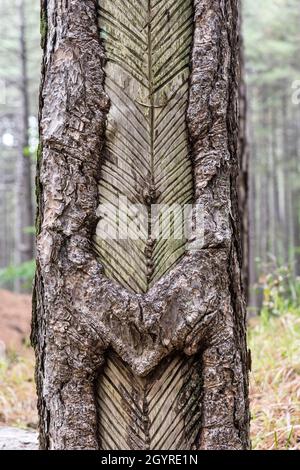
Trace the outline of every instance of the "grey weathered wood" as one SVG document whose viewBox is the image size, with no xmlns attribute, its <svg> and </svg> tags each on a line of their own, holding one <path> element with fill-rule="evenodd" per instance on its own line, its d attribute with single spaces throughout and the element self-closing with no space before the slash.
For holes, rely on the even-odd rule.
<svg viewBox="0 0 300 470">
<path fill-rule="evenodd" d="M 191 0 L 168 0 L 163 3 L 152 0 L 133 1 L 129 3 L 112 0 L 104 0 L 100 3 L 99 16 L 100 32 L 107 58 L 105 84 L 105 89 L 110 99 L 110 107 L 105 139 L 105 158 L 102 165 L 99 186 L 99 204 L 109 203 L 119 211 L 119 197 L 126 197 L 128 204 L 140 204 L 147 208 L 147 216 L 153 204 L 177 204 L 183 209 L 174 222 L 183 235 L 183 221 L 182 217 L 184 204 L 192 203 L 193 189 L 192 162 L 189 149 L 186 116 L 188 102 L 189 64 L 192 44 L 193 26 L 193 8 Z M 133 375 L 121 360 L 110 356 L 98 382 L 98 425 L 101 448 L 126 449 L 134 448 L 147 449 L 190 449 L 198 434 L 199 409 L 200 381 L 193 388 L 191 379 L 195 362 L 177 356 L 166 364 L 160 366 L 161 371 L 144 378 Z M 156 238 L 146 222 L 142 240 L 104 240 L 95 234 L 100 261 L 103 265 L 105 274 L 134 292 L 145 292 L 184 254 L 186 241 L 184 236 L 176 240 L 169 219 Z M 157 403 L 153 405 L 152 390 L 164 389 L 164 394 L 155 396 Z M 186 396 L 181 404 L 183 392 Z M 166 234 L 168 229 L 170 233 L 170 239 Z M 199 393 L 194 397 L 194 389 Z M 112 214 L 111 223 L 115 223 Z"/>
<path fill-rule="evenodd" d="M 115 355 L 110 355 L 98 381 L 98 412 L 99 418 L 98 429 L 101 449 L 106 450 L 154 449 L 169 450 L 188 450 L 193 448 L 199 431 L 199 424 L 201 417 L 201 363 L 198 357 L 188 358 L 184 355 L 168 358 L 160 364 L 158 368 L 146 377 L 140 377 L 132 373 L 129 367 L 125 364 Z"/>
<path fill-rule="evenodd" d="M 111 102 L 106 133 L 105 159 L 102 164 L 99 186 L 99 204 L 111 204 L 119 212 L 118 197 L 126 197 L 129 204 L 140 204 L 150 209 L 151 204 L 183 205 L 192 202 L 193 190 L 193 179 L 186 121 L 188 98 L 189 63 L 191 52 L 193 29 L 193 11 L 192 0 L 167 0 L 162 3 L 154 0 L 144 0 L 125 2 L 118 0 L 104 0 L 99 3 L 99 27 L 107 58 L 105 88 Z M 135 292 L 144 292 L 185 254 L 185 236 L 166 238 L 166 232 L 156 238 L 145 223 L 143 238 L 138 240 L 103 240 L 100 236 L 96 237 L 100 260 L 104 266 L 106 274 Z M 167 223 L 165 229 L 171 232 L 171 224 Z M 174 219 L 180 225 L 181 214 Z M 119 218 L 125 212 L 122 208 Z"/>
</svg>

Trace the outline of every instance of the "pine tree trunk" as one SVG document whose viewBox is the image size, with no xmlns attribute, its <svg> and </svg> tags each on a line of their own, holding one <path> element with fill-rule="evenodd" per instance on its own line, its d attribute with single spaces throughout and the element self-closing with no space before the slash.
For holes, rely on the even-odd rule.
<svg viewBox="0 0 300 470">
<path fill-rule="evenodd" d="M 282 99 L 282 125 L 283 123 L 282 132 L 282 139 L 284 162 L 283 160 L 284 188 L 284 212 L 285 220 L 284 243 L 285 262 L 290 265 L 291 268 L 294 268 L 293 263 L 294 237 L 294 223 L 292 207 L 292 195 L 290 177 L 290 145 L 289 108 L 288 106 L 289 102 L 288 98 L 285 94 Z"/>
<path fill-rule="evenodd" d="M 20 48 L 21 74 L 22 79 L 20 84 L 21 98 L 21 108 L 22 112 L 21 119 L 21 125 L 20 146 L 17 163 L 16 182 L 17 193 L 16 194 L 16 263 L 19 264 L 33 259 L 33 235 L 25 230 L 33 225 L 32 183 L 31 172 L 31 161 L 29 151 L 29 136 L 28 132 L 29 126 L 29 98 L 27 64 L 27 55 L 26 42 L 24 0 L 20 0 L 18 7 L 20 22 L 19 42 Z"/>
<path fill-rule="evenodd" d="M 37 270 L 34 303 L 32 338 L 37 358 L 36 372 L 40 421 L 40 446 L 44 449 L 249 449 L 248 366 L 245 332 L 245 304 L 241 287 L 241 254 L 237 192 L 238 156 L 237 152 L 238 56 L 238 1 L 172 0 L 167 4 L 144 0 L 138 3 L 103 0 L 70 1 L 42 0 L 42 43 L 44 47 L 40 120 L 40 147 L 38 163 L 38 207 Z M 181 245 L 161 244 L 149 231 L 147 240 L 114 243 L 98 240 L 98 202 L 106 198 L 113 204 L 116 192 L 148 207 L 160 201 L 192 201 L 195 209 L 201 206 L 204 235 L 200 249 L 189 239 L 183 252 Z M 162 124 L 165 115 L 170 125 Z M 115 157 L 119 151 L 122 165 Z"/>
<path fill-rule="evenodd" d="M 250 177 L 249 186 L 249 285 L 253 287 L 254 286 L 257 281 L 257 272 L 256 259 L 258 256 L 259 245 L 258 240 L 258 233 L 259 225 L 257 222 L 257 212 L 256 208 L 257 194 L 257 184 L 258 182 L 255 173 L 257 150 L 256 136 L 254 130 L 255 123 L 254 122 L 254 103 L 256 99 L 256 95 L 254 87 L 249 87 L 248 91 L 249 97 L 249 104 L 251 108 L 249 112 L 249 130 L 251 159 L 249 159 L 249 173 Z M 257 294 L 253 288 L 249 290 L 249 296 L 248 303 L 251 309 L 249 312 L 254 315 L 257 312 L 258 302 Z"/>
<path fill-rule="evenodd" d="M 296 186 L 293 192 L 293 207 L 294 229 L 295 257 L 295 272 L 296 276 L 300 276 L 300 192 L 299 183 L 297 180 Z M 295 135 L 295 174 L 299 175 L 300 167 L 300 130 L 300 114 L 298 108 L 294 112 L 294 121 L 295 125 L 294 129 Z"/>
<path fill-rule="evenodd" d="M 242 39 L 241 41 L 240 48 L 240 77 L 239 100 L 239 145 L 238 149 L 239 153 L 239 160 L 240 168 L 238 182 L 239 208 L 240 212 L 242 246 L 243 260 L 243 267 L 242 271 L 243 283 L 247 301 L 249 296 L 250 281 L 249 280 L 250 273 L 249 248 L 249 166 L 249 149 L 247 127 L 247 114 L 248 110 L 247 93 L 247 88 L 245 78 L 244 47 Z M 242 32 L 240 37 L 242 38 Z"/>
<path fill-rule="evenodd" d="M 259 204 L 259 217 L 261 221 L 260 227 L 259 240 L 261 240 L 261 249 L 260 260 L 265 266 L 270 260 L 270 204 L 269 197 L 270 178 L 268 164 L 268 157 L 269 145 L 267 132 L 268 128 L 268 93 L 266 87 L 262 87 L 262 100 L 263 104 L 261 112 L 261 127 L 264 133 L 262 139 L 262 143 L 264 151 L 263 168 L 260 184 L 260 196 L 258 201 L 262 201 Z"/>
</svg>

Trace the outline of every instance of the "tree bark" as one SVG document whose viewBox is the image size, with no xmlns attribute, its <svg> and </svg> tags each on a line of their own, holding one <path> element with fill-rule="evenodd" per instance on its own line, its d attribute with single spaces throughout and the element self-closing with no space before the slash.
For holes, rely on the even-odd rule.
<svg viewBox="0 0 300 470">
<path fill-rule="evenodd" d="M 18 6 L 20 22 L 20 34 L 19 38 L 21 75 L 22 78 L 20 86 L 21 96 L 21 108 L 22 112 L 21 119 L 21 127 L 20 146 L 17 163 L 16 182 L 17 193 L 16 196 L 16 263 L 19 264 L 32 259 L 34 254 L 33 235 L 30 233 L 26 233 L 26 228 L 32 227 L 34 219 L 33 216 L 32 191 L 31 164 L 31 160 L 29 152 L 29 137 L 28 133 L 29 125 L 29 89 L 27 67 L 27 57 L 24 0 L 20 0 Z"/>
<path fill-rule="evenodd" d="M 193 250 L 188 242 L 185 254 L 143 293 L 132 292 L 106 275 L 103 260 L 97 256 L 94 242 L 98 219 L 96 214 L 101 194 L 101 172 L 105 159 L 105 145 L 109 137 L 105 132 L 106 122 L 110 120 L 111 105 L 104 72 L 106 58 L 98 27 L 98 9 L 104 2 L 73 0 L 42 0 L 42 24 L 44 52 L 40 109 L 40 145 L 37 182 L 38 202 L 37 272 L 35 284 L 32 337 L 37 359 L 36 374 L 40 423 L 40 448 L 45 449 L 104 449 L 111 438 L 111 448 L 156 449 L 165 448 L 151 435 L 152 417 L 147 399 L 154 383 L 165 384 L 163 373 L 177 361 L 180 374 L 184 399 L 189 403 L 185 416 L 178 410 L 182 440 L 177 448 L 208 449 L 249 449 L 248 372 L 249 363 L 245 335 L 245 304 L 241 287 L 241 253 L 236 179 L 238 172 L 237 142 L 238 66 L 238 1 L 194 0 L 190 85 L 186 118 L 194 183 L 193 204 L 202 206 L 204 223 L 204 241 L 200 250 Z M 105 414 L 105 380 L 108 375 L 122 403 L 118 409 L 124 412 L 127 426 L 124 430 L 110 407 L 109 423 Z M 157 413 L 163 422 L 170 406 L 167 395 Z M 141 416 L 147 422 L 142 430 L 134 428 Z M 121 388 L 128 380 L 130 384 L 128 393 Z M 127 401 L 136 406 L 136 412 L 126 405 Z M 172 18 L 172 10 L 165 13 L 165 18 Z M 113 367 L 120 371 L 110 376 Z M 122 8 L 130 8 L 126 1 Z"/>
</svg>

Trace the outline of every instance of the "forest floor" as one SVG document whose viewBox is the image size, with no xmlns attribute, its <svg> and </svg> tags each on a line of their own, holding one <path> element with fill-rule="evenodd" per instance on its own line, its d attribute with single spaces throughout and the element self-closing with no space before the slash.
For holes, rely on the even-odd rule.
<svg viewBox="0 0 300 470">
<path fill-rule="evenodd" d="M 251 431 L 253 448 L 259 450 L 282 450 L 294 449 L 300 450 L 300 311 L 298 312 L 288 312 L 283 316 L 266 320 L 259 318 L 252 319 L 249 328 L 249 346 L 252 351 L 251 396 L 251 410 L 252 418 Z M 34 360 L 32 351 L 29 346 L 30 314 L 30 296 L 17 296 L 5 291 L 0 291 L 0 426 L 15 426 L 21 428 L 37 429 L 36 401 L 34 379 Z"/>
</svg>

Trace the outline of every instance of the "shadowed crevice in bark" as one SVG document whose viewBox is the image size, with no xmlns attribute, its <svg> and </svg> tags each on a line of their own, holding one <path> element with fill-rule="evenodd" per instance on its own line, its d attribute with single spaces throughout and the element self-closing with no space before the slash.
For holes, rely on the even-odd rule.
<svg viewBox="0 0 300 470">
<path fill-rule="evenodd" d="M 33 328 L 33 338 L 37 359 L 37 384 L 39 403 L 41 448 L 60 449 L 99 449 L 95 383 L 108 351 L 114 351 L 136 379 L 155 373 L 160 363 L 172 354 L 192 356 L 202 350 L 201 369 L 202 393 L 198 396 L 201 414 L 195 447 L 203 449 L 244 449 L 249 447 L 249 433 L 245 333 L 245 307 L 240 290 L 240 251 L 238 247 L 238 213 L 236 209 L 237 77 L 238 29 L 236 0 L 227 1 L 194 0 L 194 33 L 187 117 L 194 176 L 194 201 L 200 203 L 204 212 L 204 246 L 200 251 L 188 251 L 171 270 L 158 279 L 145 294 L 132 293 L 107 277 L 92 247 L 97 222 L 98 186 L 103 155 L 105 122 L 109 108 L 109 100 L 104 90 L 104 73 L 105 55 L 99 39 L 97 20 L 97 2 L 92 0 L 63 2 L 56 0 L 48 0 L 44 5 L 47 11 L 47 36 L 44 47 L 43 78 L 40 121 L 41 153 L 38 176 L 40 229 L 37 242 L 38 255 Z"/>
</svg>

